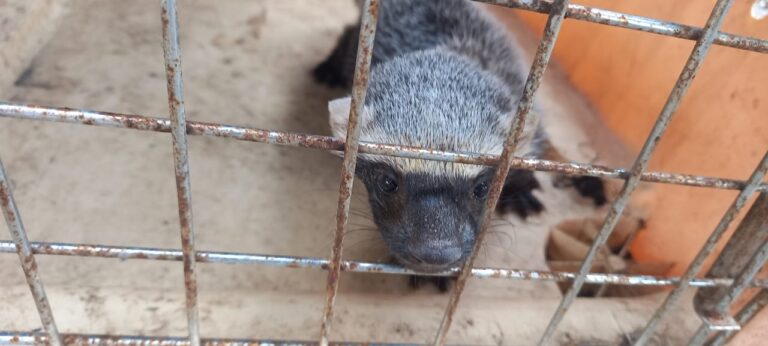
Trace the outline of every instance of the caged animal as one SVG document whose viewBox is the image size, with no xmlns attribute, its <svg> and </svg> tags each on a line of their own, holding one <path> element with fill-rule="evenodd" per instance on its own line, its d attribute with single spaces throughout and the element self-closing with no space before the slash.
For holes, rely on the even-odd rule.
<svg viewBox="0 0 768 346">
<path fill-rule="evenodd" d="M 368 91 L 360 121 L 362 141 L 413 146 L 460 152 L 501 155 L 527 75 L 521 49 L 500 24 L 469 0 L 381 0 Z M 394 258 L 407 267 L 421 272 L 435 272 L 460 265 L 467 259 L 475 244 L 482 209 L 494 171 L 493 167 L 361 154 L 357 165 L 356 174 L 366 186 L 374 221 Z M 312 71 L 316 79 L 330 86 L 350 88 L 353 80 L 359 25 L 346 28 L 330 56 Z M 497 209 L 501 212 L 513 212 L 524 218 L 542 211 L 544 207 L 531 192 L 541 186 L 530 171 L 510 170 Z M 548 144 L 544 130 L 533 113 L 526 123 L 525 134 L 514 155 L 556 158 L 557 153 Z M 329 101 L 330 124 L 334 136 L 345 139 L 350 105 L 350 97 Z M 573 187 L 599 205 L 606 202 L 602 180 L 590 177 L 569 178 Z"/>
</svg>

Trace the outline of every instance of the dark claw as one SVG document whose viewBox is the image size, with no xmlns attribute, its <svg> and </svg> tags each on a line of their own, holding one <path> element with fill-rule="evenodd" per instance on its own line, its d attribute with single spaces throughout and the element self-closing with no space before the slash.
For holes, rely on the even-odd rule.
<svg viewBox="0 0 768 346">
<path fill-rule="evenodd" d="M 437 277 L 436 280 L 436 285 L 440 293 L 446 293 L 450 290 L 451 282 L 456 279 L 448 277 Z"/>
<path fill-rule="evenodd" d="M 584 176 L 582 177 L 576 177 L 572 178 L 573 187 L 577 190 L 580 195 L 589 198 L 593 199 L 595 206 L 603 206 L 607 201 L 605 193 L 605 189 L 603 180 L 596 177 Z"/>
<path fill-rule="evenodd" d="M 325 61 L 317 66 L 312 72 L 314 77 L 317 82 L 325 84 L 331 87 L 342 87 L 347 86 L 345 82 L 333 65 L 330 61 Z"/>
<path fill-rule="evenodd" d="M 533 195 L 532 191 L 541 187 L 540 184 L 531 171 L 519 170 L 511 170 L 507 178 L 507 181 L 503 189 L 496 209 L 502 213 L 511 211 L 524 219 L 531 215 L 537 214 L 543 211 L 544 207 L 540 201 Z"/>
<path fill-rule="evenodd" d="M 531 215 L 537 214 L 543 211 L 544 208 L 540 201 L 529 191 L 523 192 L 511 192 L 508 196 L 503 196 L 499 203 L 498 208 L 503 212 L 513 212 L 524 219 Z"/>
<path fill-rule="evenodd" d="M 455 280 L 455 278 L 451 277 L 428 276 L 416 275 L 409 275 L 409 286 L 414 289 L 418 289 L 425 284 L 429 283 L 434 284 L 440 293 L 445 293 L 449 291 L 450 285 L 451 280 Z"/>
</svg>

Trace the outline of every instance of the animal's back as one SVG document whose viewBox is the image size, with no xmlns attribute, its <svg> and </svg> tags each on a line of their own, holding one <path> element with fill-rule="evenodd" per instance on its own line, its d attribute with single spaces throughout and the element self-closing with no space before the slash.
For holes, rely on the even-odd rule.
<svg viewBox="0 0 768 346">
<path fill-rule="evenodd" d="M 441 0 L 437 1 L 415 0 L 381 0 L 378 23 L 374 45 L 372 62 L 374 66 L 392 59 L 412 52 L 442 47 L 457 53 L 475 62 L 507 84 L 513 95 L 519 95 L 524 83 L 525 73 L 522 51 L 512 37 L 508 35 L 502 26 L 471 2 L 467 0 Z M 350 88 L 353 75 L 359 26 L 346 28 L 336 49 L 326 63 L 320 65 L 315 71 L 316 77 L 328 83 Z"/>
</svg>

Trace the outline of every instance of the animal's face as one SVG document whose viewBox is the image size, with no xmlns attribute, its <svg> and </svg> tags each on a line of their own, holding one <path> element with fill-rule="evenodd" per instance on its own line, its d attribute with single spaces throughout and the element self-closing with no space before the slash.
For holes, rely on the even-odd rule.
<svg viewBox="0 0 768 346">
<path fill-rule="evenodd" d="M 357 174 L 365 184 L 368 191 L 374 221 L 391 252 L 398 260 L 408 267 L 418 271 L 433 272 L 459 266 L 466 260 L 474 247 L 484 201 L 486 197 L 491 176 L 490 169 L 472 179 L 439 177 L 422 173 L 405 173 L 385 163 L 361 161 L 358 164 Z"/>
<path fill-rule="evenodd" d="M 498 78 L 463 56 L 441 49 L 410 53 L 375 66 L 371 71 L 364 110 L 357 118 L 361 141 L 409 146 L 457 152 L 500 155 L 514 117 L 515 93 Z M 375 222 L 392 253 L 409 268 L 424 271 L 437 271 L 462 264 L 475 245 L 479 220 L 492 170 L 482 166 L 396 157 L 363 154 L 359 155 L 357 174 L 366 185 Z M 329 102 L 330 124 L 335 137 L 345 138 L 351 104 L 349 97 Z M 523 156 L 530 146 L 536 126 L 536 119 L 529 119 L 517 155 Z"/>
</svg>

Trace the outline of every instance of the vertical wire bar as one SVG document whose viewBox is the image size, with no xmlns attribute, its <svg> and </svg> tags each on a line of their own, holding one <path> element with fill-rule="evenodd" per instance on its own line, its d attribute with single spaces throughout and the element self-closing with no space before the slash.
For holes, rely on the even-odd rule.
<svg viewBox="0 0 768 346">
<path fill-rule="evenodd" d="M 363 113 L 369 78 L 370 67 L 379 9 L 379 0 L 366 0 L 363 7 L 362 12 L 350 108 L 344 152 L 344 157 L 341 172 L 338 205 L 336 217 L 337 225 L 335 233 L 327 279 L 325 303 L 321 325 L 320 345 L 326 346 L 329 342 L 328 337 L 333 315 L 333 308 L 338 289 L 343 248 L 343 238 L 346 231 L 352 194 L 356 164 L 358 153 L 360 130 L 358 119 Z"/>
<path fill-rule="evenodd" d="M 618 258 L 624 259 L 627 254 L 632 243 L 638 234 L 640 230 L 639 228 L 637 229 L 633 229 L 627 237 L 621 247 L 619 252 L 615 256 Z M 601 285 L 595 295 L 596 298 L 603 297 L 607 290 L 609 285 Z M 611 268 L 606 268 L 606 272 L 610 274 L 610 273 L 614 273 L 614 270 Z"/>
<path fill-rule="evenodd" d="M 748 275 L 749 271 L 759 269 L 764 261 L 756 257 L 763 251 L 763 247 L 768 246 L 768 194 L 759 194 L 732 234 L 705 276 L 710 277 L 734 277 L 730 284 L 720 287 L 699 289 L 694 298 L 693 302 L 697 314 L 711 330 L 720 330 L 739 329 L 739 324 L 731 316 L 730 304 L 743 288 L 737 280 L 740 275 Z"/>
<path fill-rule="evenodd" d="M 645 345 L 650 338 L 660 322 L 689 286 L 689 282 L 702 268 L 706 259 L 715 248 L 718 242 L 729 226 L 752 195 L 756 192 L 756 188 L 762 181 L 768 171 L 768 152 L 766 152 L 758 166 L 752 174 L 746 187 L 742 190 L 726 212 L 699 252 L 693 260 L 684 274 L 681 278 L 679 283 L 667 297 L 651 318 L 640 336 L 633 345 Z"/>
<path fill-rule="evenodd" d="M 768 305 L 768 290 L 763 289 L 744 306 L 737 314 L 735 318 L 740 325 L 744 326 L 763 308 Z M 706 345 L 710 346 L 719 346 L 724 344 L 732 338 L 737 331 L 731 330 L 727 331 L 718 332 L 713 339 Z"/>
<path fill-rule="evenodd" d="M 688 344 L 689 346 L 696 345 L 703 345 L 709 336 L 711 331 L 709 327 L 708 327 L 706 323 L 702 323 L 691 338 Z"/>
<path fill-rule="evenodd" d="M 712 329 L 707 321 L 713 319 L 722 319 L 730 316 L 730 307 L 734 300 L 747 288 L 749 283 L 763 267 L 768 259 L 768 238 L 763 239 L 759 249 L 753 256 L 744 268 L 735 279 L 732 286 L 724 296 L 718 301 L 714 307 L 715 311 L 724 316 L 704 316 L 705 322 L 699 328 L 690 341 L 688 345 L 699 345 L 703 344 Z"/>
<path fill-rule="evenodd" d="M 703 34 L 694 47 L 691 54 L 679 76 L 653 128 L 631 170 L 630 176 L 624 184 L 620 194 L 611 206 L 603 225 L 588 252 L 573 284 L 562 300 L 539 342 L 539 345 L 546 345 L 552 337 L 558 325 L 581 289 L 598 251 L 604 244 L 614 229 L 629 200 L 631 194 L 636 188 L 652 154 L 677 109 L 682 98 L 691 84 L 699 69 L 703 60 L 717 35 L 724 17 L 731 5 L 732 0 L 718 0 L 705 26 Z"/>
<path fill-rule="evenodd" d="M 197 298 L 196 255 L 194 245 L 194 234 L 192 218 L 191 184 L 190 180 L 188 156 L 186 125 L 181 64 L 181 55 L 179 41 L 179 27 L 176 4 L 176 0 L 161 0 L 162 13 L 161 14 L 164 58 L 166 71 L 168 96 L 175 172 L 183 260 L 186 306 L 190 345 L 195 346 L 200 346 L 199 324 Z"/>
<path fill-rule="evenodd" d="M 43 283 L 38 274 L 36 261 L 34 256 L 19 212 L 11 191 L 10 182 L 6 174 L 2 161 L 0 161 L 0 204 L 18 255 L 26 280 L 34 299 L 40 318 L 49 340 L 52 346 L 60 346 L 62 343 L 44 287 Z"/>
<path fill-rule="evenodd" d="M 556 0 L 553 4 L 552 10 L 548 18 L 541 41 L 538 47 L 529 73 L 513 120 L 512 129 L 508 136 L 487 198 L 484 205 L 482 219 L 473 252 L 463 266 L 453 290 L 433 345 L 444 345 L 446 336 L 451 326 L 454 316 L 467 281 L 470 276 L 476 258 L 482 245 L 486 233 L 511 165 L 512 159 L 525 127 L 526 119 L 533 106 L 536 92 L 540 86 L 541 80 L 549 61 L 563 21 L 569 0 Z"/>
</svg>

